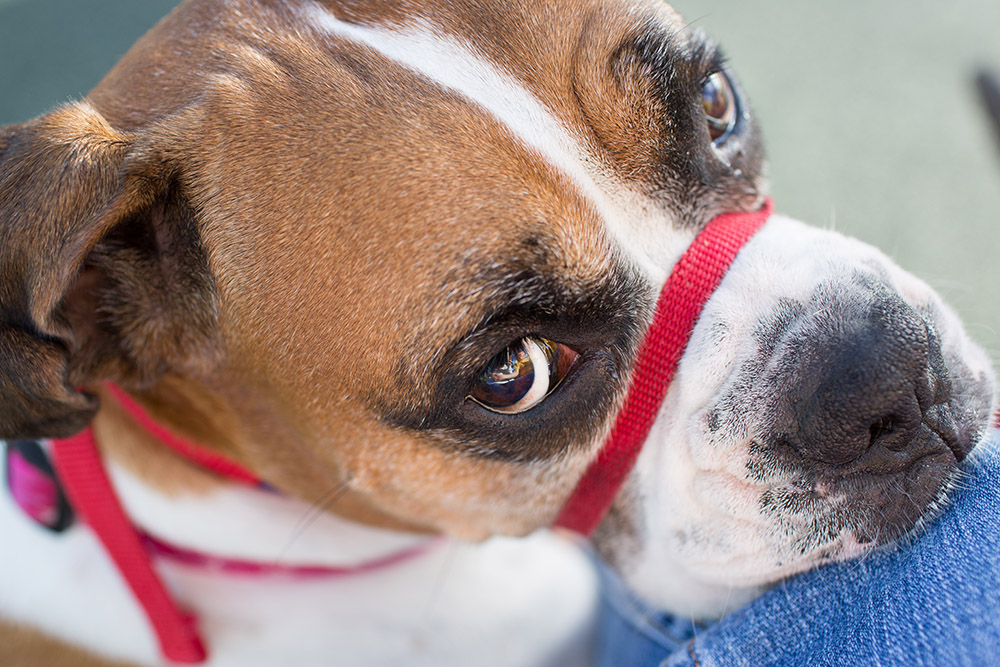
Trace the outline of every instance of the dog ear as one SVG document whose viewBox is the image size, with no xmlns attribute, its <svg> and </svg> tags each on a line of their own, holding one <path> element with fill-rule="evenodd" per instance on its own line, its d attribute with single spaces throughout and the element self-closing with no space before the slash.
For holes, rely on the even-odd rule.
<svg viewBox="0 0 1000 667">
<path fill-rule="evenodd" d="M 82 429 L 97 411 L 97 399 L 85 389 L 107 379 L 138 388 L 194 359 L 204 359 L 212 344 L 215 316 L 214 288 L 198 238 L 194 213 L 183 192 L 178 164 L 144 135 L 118 132 L 87 102 L 67 106 L 32 122 L 0 130 L 0 439 L 67 436 Z"/>
</svg>

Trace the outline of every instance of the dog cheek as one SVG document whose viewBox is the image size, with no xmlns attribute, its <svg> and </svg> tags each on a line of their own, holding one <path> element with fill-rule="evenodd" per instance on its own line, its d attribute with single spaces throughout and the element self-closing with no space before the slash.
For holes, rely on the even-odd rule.
<svg viewBox="0 0 1000 667">
<path fill-rule="evenodd" d="M 593 548 L 599 557 L 618 571 L 625 571 L 631 568 L 637 560 L 642 557 L 646 544 L 646 527 L 643 519 L 641 497 L 634 479 L 630 479 L 624 486 L 603 520 L 591 537 Z"/>
<path fill-rule="evenodd" d="M 543 462 L 521 463 L 471 457 L 453 447 L 442 447 L 440 441 L 391 431 L 373 429 L 372 434 L 362 445 L 348 445 L 339 450 L 340 465 L 350 480 L 351 488 L 367 497 L 374 505 L 403 520 L 421 524 L 430 530 L 468 541 L 480 541 L 493 535 L 522 536 L 550 524 L 588 462 L 587 452 Z"/>
</svg>

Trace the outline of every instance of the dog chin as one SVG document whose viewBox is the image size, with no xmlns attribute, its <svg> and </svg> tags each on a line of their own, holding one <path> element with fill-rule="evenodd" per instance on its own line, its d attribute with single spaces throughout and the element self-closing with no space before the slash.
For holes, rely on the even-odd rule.
<svg viewBox="0 0 1000 667">
<path fill-rule="evenodd" d="M 982 436 L 995 406 L 995 377 L 987 355 L 967 337 L 957 317 L 927 285 L 897 267 L 879 251 L 855 240 L 776 216 L 745 248 L 702 314 L 623 500 L 609 520 L 628 530 L 601 529 L 596 548 L 616 565 L 631 586 L 654 605 L 685 617 L 715 618 L 737 608 L 782 579 L 823 564 L 853 558 L 918 531 L 942 509 L 961 460 Z M 870 328 L 905 329 L 924 349 L 912 364 L 919 368 L 896 379 L 890 370 L 875 374 L 875 389 L 858 390 L 844 377 L 864 376 L 870 366 L 864 341 L 873 338 Z M 812 425 L 806 410 L 823 411 L 853 391 L 861 391 L 851 410 L 868 409 L 856 401 L 889 401 L 860 422 L 862 445 L 852 454 L 835 438 L 818 448 L 807 437 L 809 429 L 839 433 L 839 424 Z M 908 365 L 911 345 L 904 339 L 899 355 L 882 354 L 888 367 Z M 614 543 L 613 532 L 626 532 L 632 537 Z"/>
</svg>

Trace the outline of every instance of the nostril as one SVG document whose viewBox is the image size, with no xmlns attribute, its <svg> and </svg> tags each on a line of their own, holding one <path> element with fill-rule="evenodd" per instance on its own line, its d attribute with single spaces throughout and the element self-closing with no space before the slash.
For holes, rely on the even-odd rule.
<svg viewBox="0 0 1000 667">
<path fill-rule="evenodd" d="M 784 360 L 794 379 L 788 385 L 790 421 L 788 432 L 793 435 L 793 444 L 803 456 L 834 465 L 855 461 L 870 450 L 876 450 L 869 457 L 904 453 L 911 450 L 915 437 L 922 429 L 924 406 L 935 402 L 937 392 L 930 396 L 929 384 L 943 374 L 935 360 L 940 356 L 940 347 L 926 321 L 897 295 L 874 285 L 869 293 L 861 291 L 850 300 L 840 294 L 830 297 L 835 307 L 821 308 L 816 316 L 806 319 L 788 333 L 790 353 Z"/>
<path fill-rule="evenodd" d="M 895 432 L 898 421 L 896 417 L 890 415 L 879 418 L 869 426 L 869 447 L 873 446 L 881 440 Z"/>
</svg>

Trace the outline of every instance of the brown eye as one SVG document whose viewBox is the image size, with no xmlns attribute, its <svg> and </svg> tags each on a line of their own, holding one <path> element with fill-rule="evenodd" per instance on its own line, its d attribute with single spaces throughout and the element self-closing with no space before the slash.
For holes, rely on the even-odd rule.
<svg viewBox="0 0 1000 667">
<path fill-rule="evenodd" d="M 477 379 L 469 397 L 484 407 L 497 413 L 510 414 L 524 412 L 538 405 L 562 381 L 578 354 L 569 347 L 546 339 L 526 337 L 508 347 L 492 359 Z"/>
<path fill-rule="evenodd" d="M 735 95 L 727 76 L 721 72 L 717 72 L 710 75 L 705 81 L 702 88 L 702 101 L 710 136 L 714 144 L 719 145 L 731 132 L 736 124 L 737 108 Z"/>
</svg>

